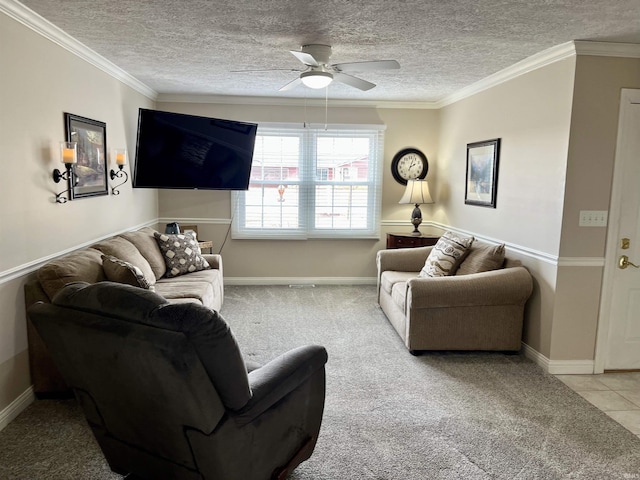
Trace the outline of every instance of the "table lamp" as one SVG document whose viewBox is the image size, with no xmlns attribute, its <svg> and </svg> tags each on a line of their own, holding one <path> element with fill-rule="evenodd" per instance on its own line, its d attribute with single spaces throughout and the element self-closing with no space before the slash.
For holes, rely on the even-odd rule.
<svg viewBox="0 0 640 480">
<path fill-rule="evenodd" d="M 422 233 L 418 230 L 418 226 L 422 223 L 422 215 L 419 206 L 421 204 L 425 204 L 434 203 L 430 194 L 428 184 L 426 180 L 415 179 L 413 180 L 408 180 L 405 191 L 398 204 L 414 204 L 415 206 L 411 215 L 411 222 L 414 226 L 414 231 L 410 234 L 419 237 Z"/>
</svg>

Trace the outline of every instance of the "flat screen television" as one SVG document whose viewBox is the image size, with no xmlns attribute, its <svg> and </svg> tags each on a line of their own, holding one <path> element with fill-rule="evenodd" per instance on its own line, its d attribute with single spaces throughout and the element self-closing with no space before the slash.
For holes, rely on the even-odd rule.
<svg viewBox="0 0 640 480">
<path fill-rule="evenodd" d="M 249 123 L 146 109 L 141 108 L 139 112 L 133 188 L 183 189 L 236 190 L 248 190 L 257 125 Z"/>
</svg>

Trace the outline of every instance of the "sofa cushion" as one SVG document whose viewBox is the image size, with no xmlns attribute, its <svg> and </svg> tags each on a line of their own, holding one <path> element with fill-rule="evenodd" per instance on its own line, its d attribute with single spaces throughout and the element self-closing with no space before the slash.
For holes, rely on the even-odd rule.
<svg viewBox="0 0 640 480">
<path fill-rule="evenodd" d="M 209 282 L 204 281 L 200 282 L 179 282 L 165 281 L 169 279 L 164 279 L 154 284 L 155 292 L 173 303 L 173 299 L 181 299 L 185 298 L 197 300 L 202 305 L 209 307 L 213 304 L 214 298 L 214 292 L 213 285 Z"/>
<path fill-rule="evenodd" d="M 75 282 L 82 282 L 95 283 L 104 281 L 106 279 L 101 260 L 102 253 L 96 249 L 90 248 L 85 248 L 53 260 L 40 267 L 37 272 L 37 278 L 50 300 L 67 284 Z"/>
<path fill-rule="evenodd" d="M 129 263 L 139 268 L 151 286 L 155 283 L 155 275 L 148 262 L 132 242 L 120 237 L 114 237 L 94 245 L 91 247 L 100 250 L 103 254 L 112 256 Z"/>
<path fill-rule="evenodd" d="M 407 281 L 401 281 L 395 283 L 392 288 L 391 295 L 392 299 L 401 311 L 405 312 L 406 310 Z"/>
<path fill-rule="evenodd" d="M 200 248 L 198 243 L 193 235 L 189 233 L 183 234 L 166 234 L 155 232 L 154 236 L 163 255 L 167 268 L 166 277 L 169 278 L 210 268 L 209 264 L 202 256 Z"/>
<path fill-rule="evenodd" d="M 182 275 L 177 277 L 165 278 L 161 279 L 156 283 L 177 283 L 200 282 L 214 283 L 219 280 L 221 280 L 221 275 L 219 270 L 215 269 L 200 270 L 202 271 L 193 272 L 187 275 Z"/>
<path fill-rule="evenodd" d="M 438 241 L 431 251 L 425 262 L 424 266 L 420 272 L 419 277 L 437 277 L 453 275 L 473 242 L 474 238 L 461 235 L 447 231 Z"/>
<path fill-rule="evenodd" d="M 151 285 L 142 272 L 138 267 L 115 257 L 108 255 L 102 255 L 103 267 L 107 280 L 114 282 L 126 284 L 146 289 L 150 289 Z"/>
<path fill-rule="evenodd" d="M 502 268 L 505 260 L 505 244 L 495 245 L 491 245 L 478 242 L 474 242 L 470 248 L 467 254 L 456 272 L 456 275 L 465 275 L 495 270 Z"/>
<path fill-rule="evenodd" d="M 381 276 L 381 288 L 388 293 L 391 294 L 393 288 L 396 283 L 406 283 L 409 279 L 418 277 L 418 272 L 401 272 L 388 270 L 383 272 Z"/>
<path fill-rule="evenodd" d="M 149 227 L 145 227 L 139 230 L 125 233 L 120 236 L 131 242 L 148 262 L 155 275 L 156 280 L 162 278 L 166 272 L 166 264 L 157 242 L 154 236 L 155 230 Z"/>
</svg>

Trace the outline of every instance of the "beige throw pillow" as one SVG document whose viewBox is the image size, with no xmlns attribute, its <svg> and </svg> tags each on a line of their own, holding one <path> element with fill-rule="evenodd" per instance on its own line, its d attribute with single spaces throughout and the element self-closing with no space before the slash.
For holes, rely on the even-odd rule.
<svg viewBox="0 0 640 480">
<path fill-rule="evenodd" d="M 167 268 L 166 277 L 170 278 L 185 274 L 210 268 L 210 266 L 201 254 L 201 250 L 198 243 L 193 234 L 189 233 L 179 234 L 165 234 L 156 232 L 154 235 L 163 254 Z"/>
<path fill-rule="evenodd" d="M 495 245 L 489 245 L 476 242 L 472 246 L 457 270 L 455 275 L 465 275 L 495 270 L 502 268 L 505 258 L 505 244 Z"/>
<path fill-rule="evenodd" d="M 141 269 L 130 263 L 122 260 L 110 255 L 102 255 L 103 267 L 106 278 L 110 281 L 134 286 L 146 289 L 150 289 L 151 285 L 144 275 Z"/>
<path fill-rule="evenodd" d="M 471 245 L 474 239 L 473 237 L 468 237 L 447 231 L 438 241 L 431 251 L 425 262 L 424 266 L 419 274 L 420 277 L 434 277 L 449 276 L 454 274 L 457 268 L 462 261 L 468 249 Z"/>
</svg>

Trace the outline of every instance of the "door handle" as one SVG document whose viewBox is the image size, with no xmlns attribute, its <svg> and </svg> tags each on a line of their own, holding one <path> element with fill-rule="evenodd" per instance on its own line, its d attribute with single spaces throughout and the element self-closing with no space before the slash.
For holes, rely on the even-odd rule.
<svg viewBox="0 0 640 480">
<path fill-rule="evenodd" d="M 618 267 L 621 269 L 625 269 L 629 266 L 631 266 L 635 268 L 640 268 L 640 266 L 633 263 L 629 261 L 628 256 L 624 255 L 621 255 L 618 261 Z"/>
</svg>

